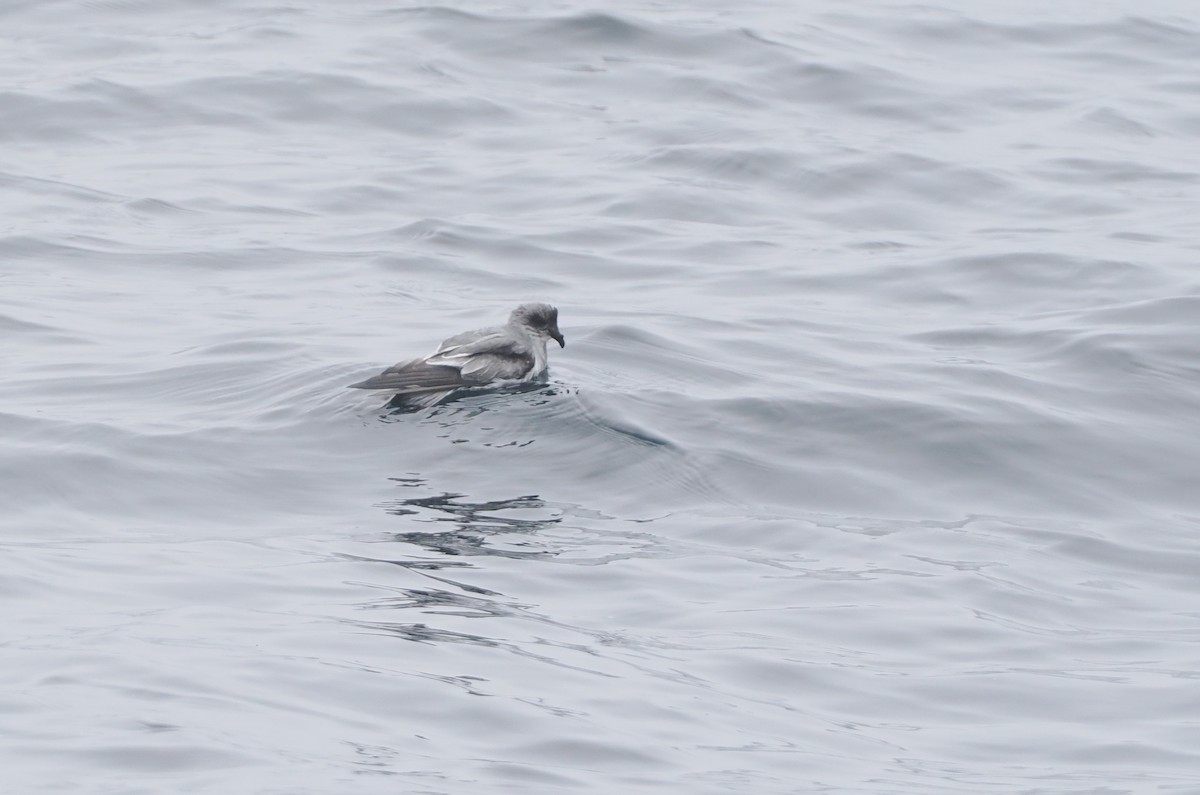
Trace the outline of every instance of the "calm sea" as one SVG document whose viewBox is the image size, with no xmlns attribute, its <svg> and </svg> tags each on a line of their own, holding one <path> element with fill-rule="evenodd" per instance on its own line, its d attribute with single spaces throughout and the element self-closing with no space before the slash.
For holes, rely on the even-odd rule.
<svg viewBox="0 0 1200 795">
<path fill-rule="evenodd" d="M 1020 2 L 482 2 L 66 0 L 0 6 L 0 768 L 6 793 L 297 795 L 427 793 L 1200 793 L 1200 7 L 1191 1 Z M 526 299 L 556 303 L 567 342 L 536 389 L 483 393 L 407 415 L 347 386 L 458 331 L 496 323 Z"/>
</svg>

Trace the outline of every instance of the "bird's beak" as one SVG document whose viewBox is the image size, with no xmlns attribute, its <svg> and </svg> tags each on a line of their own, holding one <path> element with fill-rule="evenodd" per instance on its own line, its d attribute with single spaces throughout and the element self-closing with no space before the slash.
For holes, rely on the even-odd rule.
<svg viewBox="0 0 1200 795">
<path fill-rule="evenodd" d="M 556 333 L 551 336 L 558 342 L 561 348 L 565 348 L 565 339 L 561 333 Z"/>
</svg>

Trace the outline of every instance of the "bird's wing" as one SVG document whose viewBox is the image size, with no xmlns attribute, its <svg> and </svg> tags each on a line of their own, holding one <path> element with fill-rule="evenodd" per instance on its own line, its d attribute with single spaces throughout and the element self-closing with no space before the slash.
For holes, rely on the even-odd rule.
<svg viewBox="0 0 1200 795">
<path fill-rule="evenodd" d="M 533 350 L 527 340 L 505 328 L 489 328 L 460 334 L 443 341 L 435 353 L 426 358 L 402 362 L 367 380 L 351 385 L 352 388 L 390 390 L 405 394 L 450 390 L 461 387 L 485 385 L 493 381 L 523 379 L 528 376 L 536 361 Z"/>
<path fill-rule="evenodd" d="M 483 353 L 472 356 L 464 360 L 460 373 L 464 381 L 480 385 L 499 380 L 516 380 L 526 378 L 536 363 L 531 351 L 521 354 Z"/>
<path fill-rule="evenodd" d="M 454 336 L 442 342 L 437 351 L 425 360 L 431 362 L 444 361 L 451 365 L 453 360 L 473 357 L 479 355 L 526 356 L 531 353 L 528 343 L 516 335 L 509 333 L 503 329 L 483 329 Z"/>
<path fill-rule="evenodd" d="M 435 367 L 453 368 L 458 372 L 462 385 L 482 385 L 497 380 L 524 379 L 535 365 L 535 357 L 527 346 L 516 344 L 506 345 L 488 345 L 483 351 L 473 345 L 464 346 L 446 354 L 436 354 L 425 360 L 425 364 Z"/>
<path fill-rule="evenodd" d="M 437 352 L 425 360 L 428 365 L 456 367 L 464 382 L 469 384 L 482 385 L 497 380 L 524 379 L 535 365 L 534 352 L 527 341 L 502 329 L 488 329 L 481 332 L 471 332 L 451 338 L 443 343 Z"/>
<path fill-rule="evenodd" d="M 431 364 L 426 360 L 418 359 L 397 364 L 385 370 L 380 374 L 361 382 L 349 385 L 353 388 L 390 390 L 402 393 L 415 393 L 450 390 L 470 384 L 463 377 L 459 367 Z"/>
<path fill-rule="evenodd" d="M 486 330 L 481 337 L 479 332 L 469 332 L 446 340 L 435 353 L 425 359 L 418 359 L 400 363 L 367 380 L 351 385 L 352 388 L 390 390 L 405 394 L 449 390 L 463 387 L 484 385 L 496 380 L 514 380 L 526 378 L 535 365 L 534 353 L 527 342 L 500 330 Z"/>
</svg>

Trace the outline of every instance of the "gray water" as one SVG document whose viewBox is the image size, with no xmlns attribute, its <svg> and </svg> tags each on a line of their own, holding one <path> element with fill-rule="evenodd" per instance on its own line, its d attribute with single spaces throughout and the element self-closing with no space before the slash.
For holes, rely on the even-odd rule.
<svg viewBox="0 0 1200 795">
<path fill-rule="evenodd" d="M 1200 10 L 1193 2 L 857 2 L 447 4 L 99 0 L 5 4 L 0 13 L 0 545 L 0 764 L 7 793 L 312 793 L 1200 793 Z M 484 393 L 407 415 L 347 386 L 464 329 L 495 324 L 523 299 L 557 303 L 567 343 L 535 389 Z"/>
</svg>

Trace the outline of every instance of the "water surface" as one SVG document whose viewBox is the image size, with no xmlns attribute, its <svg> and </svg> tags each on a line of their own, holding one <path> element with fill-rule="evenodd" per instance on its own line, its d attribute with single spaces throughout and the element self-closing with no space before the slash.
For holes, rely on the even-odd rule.
<svg viewBox="0 0 1200 795">
<path fill-rule="evenodd" d="M 0 435 L 0 593 L 5 597 L 0 759 L 13 792 L 163 793 L 498 792 L 1198 793 L 1197 653 L 1200 636 L 1200 284 L 1195 267 L 1200 26 L 1188 2 L 902 4 L 897 2 L 607 5 L 115 2 L 14 5 L 0 12 L 0 210 Z M 464 329 L 493 324 L 523 299 L 555 302 L 568 340 L 542 386 L 480 394 L 408 415 L 345 386 Z"/>
</svg>

